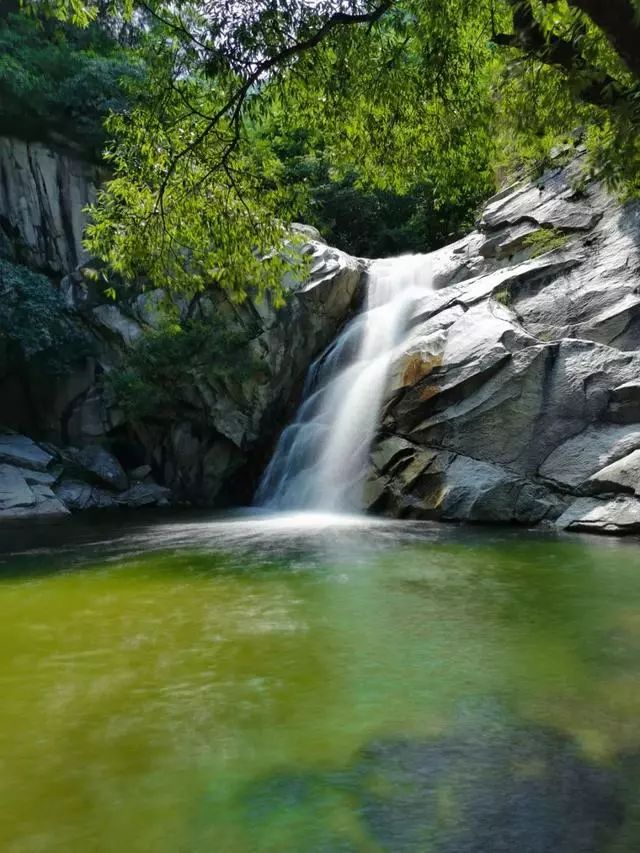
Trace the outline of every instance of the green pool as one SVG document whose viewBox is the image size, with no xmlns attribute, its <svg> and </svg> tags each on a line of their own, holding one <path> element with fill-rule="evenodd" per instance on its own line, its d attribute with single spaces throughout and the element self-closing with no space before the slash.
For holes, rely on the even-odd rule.
<svg viewBox="0 0 640 853">
<path fill-rule="evenodd" d="M 11 853 L 274 851 L 430 851 L 437 853 L 566 853 L 640 851 L 640 548 L 637 542 L 315 516 L 207 518 L 159 518 L 0 528 L 0 850 Z"/>
</svg>

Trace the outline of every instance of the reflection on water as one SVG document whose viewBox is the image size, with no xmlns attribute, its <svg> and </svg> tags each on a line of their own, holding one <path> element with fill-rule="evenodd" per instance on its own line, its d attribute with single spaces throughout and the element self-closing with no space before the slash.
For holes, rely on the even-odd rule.
<svg viewBox="0 0 640 853">
<path fill-rule="evenodd" d="M 637 544 L 324 515 L 165 518 L 0 528 L 0 849 L 11 851 L 290 851 L 434 851 L 438 853 L 597 853 L 636 853 L 640 846 L 640 553 Z"/>
</svg>

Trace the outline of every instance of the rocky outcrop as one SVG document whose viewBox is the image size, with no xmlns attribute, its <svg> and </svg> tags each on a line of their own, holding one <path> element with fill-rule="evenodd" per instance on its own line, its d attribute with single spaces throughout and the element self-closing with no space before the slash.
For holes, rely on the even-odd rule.
<svg viewBox="0 0 640 853">
<path fill-rule="evenodd" d="M 214 289 L 193 299 L 173 298 L 173 308 L 181 320 L 196 318 L 238 331 L 249 341 L 245 360 L 253 366 L 245 377 L 224 379 L 193 375 L 174 411 L 133 423 L 115 404 L 105 377 L 117 367 L 145 333 L 157 329 L 163 320 L 163 292 L 124 288 L 126 295 L 116 303 L 104 297 L 104 285 L 87 277 L 82 239 L 86 218 L 85 207 L 95 199 L 96 187 L 105 175 L 99 168 L 75 157 L 71 148 L 0 137 L 0 256 L 48 274 L 62 295 L 70 312 L 69 318 L 92 343 L 93 354 L 66 375 L 40 375 L 38 371 L 24 370 L 19 375 L 0 366 L 0 396 L 4 402 L 0 426 L 73 448 L 65 453 L 66 474 L 56 485 L 70 508 L 112 505 L 115 494 L 126 495 L 126 503 L 144 505 L 156 499 L 147 488 L 128 492 L 121 468 L 146 466 L 154 478 L 170 488 L 174 499 L 210 503 L 249 500 L 254 486 L 254 479 L 296 400 L 309 363 L 328 344 L 349 313 L 361 276 L 362 263 L 324 245 L 318 231 L 305 225 L 292 228 L 306 242 L 302 250 L 309 258 L 309 276 L 284 282 L 289 297 L 283 309 L 252 299 L 239 306 Z M 120 469 L 106 472 L 98 455 L 100 446 Z M 0 463 L 14 464 L 3 456 L 0 436 Z M 40 504 L 26 502 L 20 511 Z M 85 473 L 77 477 L 73 465 Z"/>
<path fill-rule="evenodd" d="M 64 452 L 65 475 L 57 486 L 56 496 L 70 510 L 128 505 L 148 505 L 167 496 L 144 489 L 128 489 L 127 478 L 119 460 L 102 448 L 110 447 L 131 467 L 145 466 L 170 491 L 174 500 L 211 504 L 249 501 L 260 469 L 278 432 L 295 404 L 309 363 L 331 340 L 352 306 L 362 272 L 362 263 L 324 245 L 312 231 L 302 251 L 310 257 L 308 277 L 286 282 L 288 297 L 284 307 L 276 309 L 268 303 L 249 300 L 237 306 L 217 290 L 190 300 L 176 299 L 174 305 L 181 319 L 199 317 L 205 322 L 223 318 L 225 327 L 241 330 L 248 340 L 246 359 L 253 367 L 239 380 L 196 374 L 183 390 L 183 399 L 178 401 L 179 417 L 173 412 L 132 423 L 115 403 L 105 379 L 143 334 L 157 328 L 163 319 L 158 306 L 164 295 L 158 291 L 139 293 L 117 303 L 107 302 L 101 292 L 78 271 L 63 280 L 61 288 L 73 316 L 94 341 L 94 355 L 72 375 L 48 382 L 46 388 L 31 388 L 28 397 L 37 410 L 33 433 L 45 436 L 59 446 L 70 443 L 73 448 Z M 0 437 L 0 462 L 16 463 L 10 455 L 21 442 L 29 442 L 33 454 L 44 453 L 28 439 Z M 5 426 L 20 429 L 26 417 L 16 403 L 6 414 Z M 40 505 L 30 499 L 14 506 L 0 504 L 0 510 L 23 515 Z M 76 466 L 84 472 L 79 482 L 73 470 Z M 40 469 L 47 470 L 50 460 L 44 457 Z"/>
<path fill-rule="evenodd" d="M 23 264 L 55 274 L 71 273 L 83 259 L 82 237 L 86 219 L 84 208 L 95 200 L 96 189 L 101 173 L 99 168 L 75 157 L 67 151 L 37 142 L 28 142 L 11 138 L 0 138 L 0 247 L 2 254 Z"/>
<path fill-rule="evenodd" d="M 621 533 L 640 530 L 640 207 L 620 204 L 596 182 L 583 185 L 580 157 L 568 166 L 555 168 L 536 182 L 508 188 L 489 201 L 473 234 L 432 254 L 434 290 L 415 306 L 409 337 L 394 365 L 366 492 L 367 507 L 393 516 L 527 524 L 550 523 L 564 529 Z M 299 225 L 311 267 L 307 279 L 286 281 L 288 296 L 284 309 L 250 299 L 238 306 L 215 290 L 190 300 L 175 298 L 177 316 L 217 321 L 244 333 L 252 369 L 244 378 L 193 376 L 175 412 L 133 423 L 114 403 L 105 380 L 141 337 L 161 323 L 161 291 L 134 292 L 116 304 L 107 300 L 81 267 L 82 208 L 94 198 L 97 169 L 43 145 L 0 139 L 0 251 L 21 262 L 62 276 L 60 290 L 76 321 L 94 342 L 94 352 L 73 374 L 52 379 L 1 377 L 4 426 L 52 440 L 52 446 L 16 436 L 0 436 L 0 515 L 61 513 L 71 509 L 149 505 L 171 499 L 211 503 L 247 502 L 279 432 L 294 410 L 309 363 L 330 343 L 352 309 L 366 263 L 324 245 L 316 231 Z"/>
<path fill-rule="evenodd" d="M 58 388 L 55 402 L 42 413 L 58 412 L 59 439 L 80 446 L 98 443 L 125 444 L 138 465 L 147 463 L 178 499 L 199 502 L 249 502 L 258 472 L 266 460 L 276 436 L 296 403 L 306 371 L 312 359 L 329 344 L 351 309 L 362 274 L 362 263 L 324 244 L 313 229 L 304 230 L 308 241 L 301 250 L 309 257 L 308 277 L 286 281 L 287 298 L 284 306 L 276 309 L 266 300 L 234 304 L 221 292 L 214 290 L 191 300 L 176 298 L 173 305 L 181 319 L 200 319 L 203 323 L 223 321 L 225 328 L 238 331 L 248 342 L 242 357 L 252 368 L 239 378 L 194 373 L 179 393 L 178 416 L 171 412 L 138 422 L 128 422 L 111 397 L 104 379 L 145 332 L 158 328 L 163 316 L 158 306 L 164 295 L 159 291 L 145 292 L 118 303 L 106 303 L 79 271 L 61 283 L 66 300 L 95 340 L 97 354 L 89 368 Z"/>
<path fill-rule="evenodd" d="M 142 506 L 165 505 L 169 502 L 170 490 L 155 483 L 150 476 L 148 469 L 136 469 L 126 473 L 116 458 L 103 447 L 89 446 L 82 449 L 72 448 L 61 449 L 48 444 L 39 444 L 24 436 L 16 434 L 0 434 L 0 520 L 30 517 L 52 517 L 68 515 L 72 511 L 90 509 L 138 508 Z"/>
<path fill-rule="evenodd" d="M 409 341 L 395 364 L 380 433 L 372 452 L 372 472 L 366 489 L 368 507 L 393 515 L 489 522 L 552 523 L 563 529 L 619 533 L 640 530 L 640 325 L 640 206 L 621 206 L 595 182 L 576 191 L 580 160 L 546 174 L 538 183 L 505 190 L 487 204 L 476 233 L 433 255 L 437 284 L 444 285 L 422 300 L 414 315 Z"/>
</svg>

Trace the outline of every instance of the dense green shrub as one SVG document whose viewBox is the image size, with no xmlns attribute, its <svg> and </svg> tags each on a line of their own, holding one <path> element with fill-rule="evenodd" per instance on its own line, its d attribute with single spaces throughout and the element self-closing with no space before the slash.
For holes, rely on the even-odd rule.
<svg viewBox="0 0 640 853">
<path fill-rule="evenodd" d="M 435 185 L 437 166 L 433 168 L 433 180 L 415 181 L 403 192 L 366 185 L 356 166 L 342 175 L 333 168 L 330 155 L 319 139 L 298 129 L 288 130 L 281 127 L 278 132 L 267 120 L 263 133 L 271 139 L 276 153 L 283 165 L 283 180 L 300 200 L 291 217 L 317 227 L 329 243 L 357 256 L 376 257 L 390 256 L 408 252 L 425 252 L 440 247 L 473 227 L 476 212 L 484 200 L 493 192 L 494 186 L 491 172 L 488 166 L 488 151 L 477 147 L 475 167 L 459 173 L 452 169 L 447 179 L 450 192 L 444 199 Z"/>
<path fill-rule="evenodd" d="M 92 156 L 97 156 L 104 142 L 103 120 L 110 111 L 122 112 L 127 102 L 121 80 L 140 72 L 127 53 L 95 25 L 88 33 L 58 24 L 45 26 L 36 19 L 13 13 L 5 19 L 0 18 L 0 133 L 28 139 L 46 140 L 57 134 L 80 146 Z"/>
<path fill-rule="evenodd" d="M 85 358 L 91 351 L 90 339 L 73 320 L 61 296 L 46 277 L 0 258 L 0 338 L 2 349 L 10 369 L 25 366 L 32 366 L 45 373 L 55 375 L 66 373 Z"/>
<path fill-rule="evenodd" d="M 475 213 L 481 203 L 491 192 L 491 187 L 486 185 L 480 193 L 471 191 L 463 203 L 448 203 L 437 205 L 431 188 L 426 184 L 417 185 L 403 195 L 387 190 L 359 188 L 356 173 L 352 174 L 338 181 L 329 180 L 311 189 L 310 202 L 306 218 L 319 229 L 330 243 L 358 256 L 381 257 L 406 253 L 430 251 L 449 242 L 472 227 Z"/>
<path fill-rule="evenodd" d="M 107 380 L 116 401 L 131 419 L 137 420 L 147 418 L 172 418 L 178 409 L 185 410 L 185 397 L 194 400 L 193 390 L 199 381 L 212 382 L 223 380 L 229 383 L 239 383 L 258 368 L 247 350 L 248 334 L 231 328 L 219 319 L 215 320 L 188 320 L 182 325 L 167 323 L 164 328 L 145 333 L 128 353 L 120 367 L 109 374 Z"/>
</svg>

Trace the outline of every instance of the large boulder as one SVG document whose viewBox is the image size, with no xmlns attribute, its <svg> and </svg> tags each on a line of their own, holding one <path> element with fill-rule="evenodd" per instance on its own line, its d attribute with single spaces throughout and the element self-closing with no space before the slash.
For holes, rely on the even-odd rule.
<svg viewBox="0 0 640 853">
<path fill-rule="evenodd" d="M 66 451 L 75 464 L 79 467 L 89 480 L 94 480 L 100 485 L 116 490 L 126 490 L 129 484 L 127 475 L 116 457 L 104 448 L 97 445 L 89 445 L 79 450 Z"/>
<path fill-rule="evenodd" d="M 54 459 L 52 454 L 26 436 L 14 434 L 0 434 L 0 462 L 7 463 L 42 472 L 46 471 Z"/>
<path fill-rule="evenodd" d="M 134 508 L 157 505 L 168 505 L 171 494 L 170 489 L 158 485 L 154 483 L 135 483 L 130 488 L 123 492 L 118 497 L 118 503 L 122 506 Z"/>
<path fill-rule="evenodd" d="M 63 480 L 55 490 L 56 497 L 67 507 L 73 511 L 96 509 L 112 509 L 118 506 L 117 498 L 113 493 L 105 489 L 81 481 Z"/>
<path fill-rule="evenodd" d="M 477 521 L 553 522 L 561 528 L 618 533 L 640 530 L 640 399 L 640 205 L 621 205 L 594 182 L 578 195 L 573 189 L 580 159 L 565 168 L 556 168 L 537 183 L 507 189 L 487 204 L 478 228 L 457 255 L 448 254 L 448 283 L 419 300 L 407 338 L 393 366 L 380 431 L 371 453 L 371 474 L 364 493 L 368 507 L 394 515 Z M 459 270 L 450 267 L 457 256 Z"/>
<path fill-rule="evenodd" d="M 12 509 L 16 507 L 26 507 L 34 505 L 37 501 L 34 493 L 23 476 L 18 469 L 4 464 L 0 466 L 0 510 Z"/>
<path fill-rule="evenodd" d="M 134 508 L 169 504 L 172 498 L 171 490 L 154 482 L 150 466 L 141 466 L 131 471 L 131 482 L 117 458 L 103 447 L 91 446 L 83 448 L 56 448 L 49 444 L 43 445 L 21 435 L 2 436 L 3 459 L 13 462 L 0 461 L 0 522 L 15 519 L 61 516 L 84 510 Z M 22 466 L 27 464 L 37 466 L 41 469 L 46 465 L 46 470 Z"/>
</svg>

